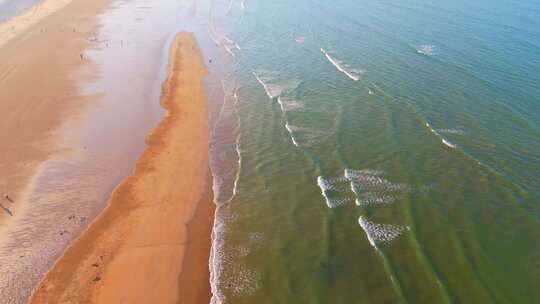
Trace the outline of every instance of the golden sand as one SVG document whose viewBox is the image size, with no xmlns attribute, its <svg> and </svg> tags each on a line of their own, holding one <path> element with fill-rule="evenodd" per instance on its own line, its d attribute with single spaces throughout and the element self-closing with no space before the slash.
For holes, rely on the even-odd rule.
<svg viewBox="0 0 540 304">
<path fill-rule="evenodd" d="M 148 147 L 137 162 L 133 174 L 120 184 L 113 193 L 109 206 L 67 250 L 42 282 L 32 297 L 31 303 L 209 303 L 208 261 L 211 225 L 213 212 L 208 153 L 209 132 L 207 103 L 202 81 L 207 72 L 194 38 L 191 34 L 179 33 L 172 45 L 168 78 L 162 89 L 161 103 L 167 113 L 159 125 L 146 139 Z"/>
</svg>

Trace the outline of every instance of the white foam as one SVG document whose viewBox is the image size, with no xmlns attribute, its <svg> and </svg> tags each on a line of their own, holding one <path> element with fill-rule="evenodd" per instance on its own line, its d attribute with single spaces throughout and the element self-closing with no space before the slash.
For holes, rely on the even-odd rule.
<svg viewBox="0 0 540 304">
<path fill-rule="evenodd" d="M 321 191 L 321 193 L 325 200 L 327 206 L 332 209 L 337 207 L 347 202 L 350 202 L 352 199 L 348 197 L 340 198 L 330 198 L 327 193 L 327 191 L 336 191 L 336 187 L 332 184 L 331 180 L 323 178 L 322 176 L 318 176 L 317 179 L 317 183 Z"/>
<path fill-rule="evenodd" d="M 285 128 L 286 128 L 290 135 L 294 145 L 298 147 L 303 146 L 308 146 L 319 143 L 325 138 L 331 135 L 331 133 L 323 131 L 311 129 L 312 128 L 301 127 L 292 125 L 286 120 L 285 124 Z"/>
<path fill-rule="evenodd" d="M 384 195 L 379 195 L 372 193 L 367 192 L 369 193 L 361 193 L 355 201 L 356 206 L 364 206 L 377 205 L 388 204 L 394 202 L 396 198 L 392 196 Z"/>
<path fill-rule="evenodd" d="M 453 143 L 452 143 L 441 135 L 437 130 L 433 129 L 431 125 L 427 122 L 425 124 L 431 132 L 440 138 L 443 144 L 453 149 L 457 149 L 457 145 Z"/>
<path fill-rule="evenodd" d="M 454 144 L 447 140 L 448 139 L 442 138 L 442 142 L 447 146 L 451 148 L 456 149 L 457 147 L 458 146 Z"/>
<path fill-rule="evenodd" d="M 210 280 L 212 296 L 210 304 L 222 304 L 226 302 L 225 299 L 224 290 L 233 294 L 241 296 L 249 295 L 256 291 L 260 286 L 261 275 L 256 271 L 247 268 L 241 264 L 235 263 L 235 258 L 241 258 L 250 254 L 251 247 L 247 247 L 225 248 L 224 235 L 226 226 L 227 216 L 218 214 L 225 211 L 221 209 L 217 209 L 214 224 L 214 229 L 212 233 L 212 244 L 209 263 L 210 271 Z"/>
<path fill-rule="evenodd" d="M 331 64 L 335 66 L 337 70 L 343 73 L 351 79 L 357 82 L 360 78 L 360 73 L 362 73 L 362 71 L 355 70 L 351 69 L 344 64 L 344 63 L 333 57 L 324 49 L 320 48 L 321 51 L 325 56 Z"/>
<path fill-rule="evenodd" d="M 244 296 L 249 295 L 256 291 L 260 286 L 259 282 L 261 278 L 261 276 L 258 272 L 245 268 L 245 266 L 236 266 L 238 267 L 234 270 L 234 274 L 228 278 L 227 287 L 233 294 Z"/>
<path fill-rule="evenodd" d="M 287 130 L 290 136 L 292 143 L 297 147 L 299 147 L 300 146 L 298 142 L 296 140 L 294 136 L 294 126 L 290 126 L 288 122 L 286 122 L 285 127 Z"/>
<path fill-rule="evenodd" d="M 213 19 L 213 15 L 211 14 L 209 18 L 208 29 L 209 35 L 211 39 L 216 45 L 221 47 L 234 58 L 236 58 L 236 54 L 234 52 L 235 49 L 240 50 L 239 46 L 236 42 L 229 38 L 224 34 L 219 33 L 216 29 L 214 25 Z M 231 4 L 232 6 L 232 2 L 231 0 Z"/>
<path fill-rule="evenodd" d="M 225 201 L 219 202 L 215 200 L 219 196 L 218 192 L 222 178 L 214 173 L 213 168 L 211 167 L 213 179 L 214 202 L 216 206 L 214 217 L 214 221 L 211 238 L 211 245 L 209 261 L 210 283 L 212 296 L 210 302 L 212 304 L 220 304 L 224 303 L 225 299 L 222 289 L 222 277 L 224 269 L 223 269 L 226 258 L 225 255 L 224 241 L 225 225 L 226 221 L 234 221 L 234 215 L 227 213 L 226 209 L 227 203 L 231 201 L 236 195 L 238 182 L 241 168 L 242 161 L 240 149 L 240 134 L 238 134 L 235 141 L 236 152 L 238 157 L 238 165 L 231 196 Z M 234 99 L 233 106 L 235 106 L 238 102 L 238 97 L 236 89 L 233 94 Z M 253 286 L 247 287 L 253 289 Z M 246 284 L 243 280 L 242 283 Z"/>
<path fill-rule="evenodd" d="M 221 44 L 230 55 L 234 58 L 236 58 L 235 50 L 238 50 L 239 52 L 240 48 L 239 45 L 234 41 L 227 37 L 228 36 L 223 35 Z"/>
<path fill-rule="evenodd" d="M 365 175 L 376 176 L 384 175 L 383 174 L 383 172 L 378 170 L 374 170 L 368 169 L 359 170 L 349 169 L 348 168 L 344 170 L 344 176 L 348 179 L 349 179 Z"/>
<path fill-rule="evenodd" d="M 361 226 L 365 233 L 371 245 L 376 248 L 378 244 L 384 243 L 388 243 L 401 235 L 404 231 L 411 230 L 406 226 L 402 226 L 387 224 L 381 224 L 375 223 L 368 221 L 365 217 L 361 216 L 358 220 L 359 225 Z"/>
<path fill-rule="evenodd" d="M 209 35 L 212 41 L 218 46 L 221 44 L 220 39 L 214 28 L 210 22 L 208 29 Z"/>
<path fill-rule="evenodd" d="M 321 191 L 322 196 L 324 197 L 328 206 L 330 207 L 330 204 L 328 203 L 329 199 L 326 193 L 327 187 L 327 185 L 324 179 L 320 176 L 318 176 L 317 179 L 317 183 Z"/>
<path fill-rule="evenodd" d="M 279 96 L 277 100 L 283 113 L 290 111 L 291 111 L 302 108 L 302 104 L 297 101 L 297 100 L 282 96 Z"/>
<path fill-rule="evenodd" d="M 280 95 L 282 93 L 281 92 L 278 87 L 273 87 L 265 82 L 257 73 L 253 72 L 253 74 L 258 82 L 262 85 L 265 91 L 269 98 L 274 98 Z"/>
<path fill-rule="evenodd" d="M 230 45 L 234 47 L 239 49 L 238 44 L 236 42 L 229 38 L 225 35 L 222 36 L 222 37 L 225 42 Z"/>
<path fill-rule="evenodd" d="M 220 215 L 222 212 L 222 206 L 217 206 L 214 216 L 214 224 L 212 229 L 210 254 L 209 261 L 210 283 L 212 296 L 209 304 L 220 304 L 224 303 L 224 296 L 219 285 L 221 281 L 223 262 L 224 238 L 223 240 L 224 228 L 224 222 Z"/>
<path fill-rule="evenodd" d="M 421 45 L 417 47 L 417 53 L 419 53 L 428 56 L 432 56 L 434 53 L 435 46 L 433 45 Z"/>
<path fill-rule="evenodd" d="M 344 169 L 344 177 L 350 182 L 350 189 L 356 196 L 355 205 L 360 206 L 379 205 L 392 203 L 396 200 L 396 196 L 400 194 L 400 192 L 407 189 L 405 185 L 393 183 L 381 177 L 383 173 L 382 171 L 366 169 L 360 170 Z"/>
<path fill-rule="evenodd" d="M 268 97 L 272 99 L 293 91 L 300 85 L 301 81 L 296 79 L 293 79 L 282 76 L 279 72 L 263 70 L 255 70 L 252 72 L 256 79 L 263 87 Z"/>
<path fill-rule="evenodd" d="M 236 174 L 235 179 L 233 184 L 233 188 L 231 200 L 236 196 L 238 183 L 240 177 L 240 173 L 242 165 L 242 160 L 240 146 L 240 133 L 238 133 L 236 138 L 235 141 L 235 149 L 237 154 L 238 160 L 238 165 Z M 237 91 L 233 94 L 235 100 L 234 105 L 236 106 L 238 102 L 238 98 Z M 238 116 L 237 115 L 238 127 L 239 129 L 240 127 L 240 120 Z M 236 114 L 236 109 L 235 112 Z"/>
<path fill-rule="evenodd" d="M 306 37 L 300 36 L 301 37 L 296 37 L 295 39 L 295 43 L 296 42 L 300 44 L 304 43 L 306 39 Z"/>
<path fill-rule="evenodd" d="M 438 129 L 437 132 L 443 134 L 450 134 L 459 135 L 463 135 L 466 133 L 462 130 L 456 129 Z"/>
<path fill-rule="evenodd" d="M 326 192 L 328 190 L 340 192 L 348 191 L 344 184 L 344 183 L 348 182 L 348 180 L 344 178 L 340 177 L 334 178 L 328 178 L 318 177 L 320 178 L 320 182 Z"/>
</svg>

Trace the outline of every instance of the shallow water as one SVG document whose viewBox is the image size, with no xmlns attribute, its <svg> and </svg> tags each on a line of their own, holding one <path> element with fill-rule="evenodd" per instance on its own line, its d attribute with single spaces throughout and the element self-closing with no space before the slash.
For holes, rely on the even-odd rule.
<svg viewBox="0 0 540 304">
<path fill-rule="evenodd" d="M 44 0 L 0 0 L 0 22 L 5 21 L 23 12 L 27 9 L 37 5 Z"/>
</svg>

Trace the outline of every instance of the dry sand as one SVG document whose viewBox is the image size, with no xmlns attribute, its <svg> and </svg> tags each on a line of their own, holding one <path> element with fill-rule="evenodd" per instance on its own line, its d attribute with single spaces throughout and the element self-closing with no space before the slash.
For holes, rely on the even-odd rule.
<svg viewBox="0 0 540 304">
<path fill-rule="evenodd" d="M 159 125 L 147 138 L 148 147 L 138 161 L 132 175 L 119 185 L 113 194 L 109 206 L 68 249 L 46 277 L 33 296 L 31 303 L 208 303 L 210 298 L 208 275 L 208 260 L 212 217 L 213 211 L 208 156 L 209 135 L 207 102 L 203 89 L 203 79 L 207 72 L 193 35 L 180 32 L 172 45 L 168 78 L 162 89 L 161 103 L 167 113 Z"/>
</svg>

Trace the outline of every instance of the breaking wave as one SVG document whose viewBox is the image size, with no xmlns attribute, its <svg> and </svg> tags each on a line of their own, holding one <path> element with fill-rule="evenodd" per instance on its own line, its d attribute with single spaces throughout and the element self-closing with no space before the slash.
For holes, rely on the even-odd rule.
<svg viewBox="0 0 540 304">
<path fill-rule="evenodd" d="M 308 147 L 313 145 L 318 144 L 327 138 L 332 134 L 324 131 L 315 130 L 310 128 L 296 126 L 292 125 L 286 120 L 285 127 L 289 134 L 293 143 L 297 147 Z"/>
<path fill-rule="evenodd" d="M 332 209 L 342 205 L 353 200 L 350 196 L 340 194 L 340 192 L 346 191 L 346 186 L 347 180 L 342 178 L 324 178 L 321 176 L 317 176 L 317 183 L 325 200 L 327 206 Z"/>
<path fill-rule="evenodd" d="M 451 142 L 445 138 L 427 122 L 425 123 L 426 127 L 434 134 L 440 138 L 443 144 L 453 149 L 457 149 L 457 145 Z"/>
<path fill-rule="evenodd" d="M 214 224 L 212 230 L 210 256 L 209 260 L 210 280 L 212 297 L 210 303 L 215 304 L 220 304 L 224 302 L 224 297 L 222 293 L 223 287 L 221 286 L 224 263 L 228 260 L 224 255 L 225 222 L 232 217 L 227 212 L 227 203 L 231 201 L 236 195 L 237 187 L 242 160 L 240 150 L 240 135 L 237 131 L 240 122 L 236 110 L 236 106 L 238 102 L 238 96 L 236 90 L 233 92 L 227 92 L 223 84 L 223 90 L 225 95 L 223 104 L 212 130 L 210 149 L 210 168 L 213 179 L 214 202 L 216 206 L 214 217 Z M 246 273 L 241 273 L 238 278 L 247 278 L 250 276 Z M 242 279 L 239 283 L 246 284 L 246 279 Z M 252 287 L 245 287 L 248 289 Z"/>
<path fill-rule="evenodd" d="M 331 56 L 325 49 L 321 48 L 320 49 L 320 50 L 331 64 L 339 71 L 343 73 L 348 77 L 353 80 L 356 81 L 360 80 L 360 74 L 363 72 L 361 71 L 350 68 L 347 64 L 345 64 L 341 61 Z"/>
<path fill-rule="evenodd" d="M 383 173 L 382 171 L 372 170 L 367 169 L 363 170 L 357 170 L 345 169 L 344 175 L 350 183 L 351 190 L 356 196 L 355 204 L 358 206 L 363 206 L 387 204 L 394 202 L 399 194 L 399 192 L 406 189 L 405 185 L 393 183 L 381 177 Z"/>
<path fill-rule="evenodd" d="M 422 54 L 427 56 L 431 56 L 434 55 L 435 46 L 433 45 L 421 45 L 416 48 L 417 53 Z"/>
<path fill-rule="evenodd" d="M 273 99 L 282 95 L 293 91 L 303 82 L 297 79 L 284 77 L 281 73 L 273 71 L 263 70 L 254 70 L 252 73 L 256 79 L 261 85 L 264 89 L 266 93 L 269 98 Z"/>
<path fill-rule="evenodd" d="M 299 109 L 303 107 L 301 103 L 294 99 L 287 97 L 283 96 L 279 96 L 281 97 L 278 97 L 277 101 L 280 106 L 281 110 L 283 113 Z"/>
<path fill-rule="evenodd" d="M 410 230 L 409 226 L 403 226 L 388 224 L 380 224 L 369 221 L 364 217 L 362 215 L 358 220 L 359 225 L 361 226 L 365 233 L 371 245 L 376 248 L 378 244 L 387 243 L 393 240 L 401 235 L 405 231 Z"/>
<path fill-rule="evenodd" d="M 437 132 L 441 134 L 448 134 L 459 135 L 463 135 L 466 133 L 462 130 L 458 129 L 438 129 Z"/>
<path fill-rule="evenodd" d="M 234 58 L 236 58 L 236 54 L 235 51 L 240 51 L 241 49 L 239 45 L 234 41 L 226 36 L 226 35 L 219 32 L 215 27 L 213 19 L 213 14 L 211 13 L 209 18 L 208 27 L 208 32 L 211 39 L 217 46 L 221 47 Z M 232 0 L 231 3 L 232 6 Z"/>
</svg>

